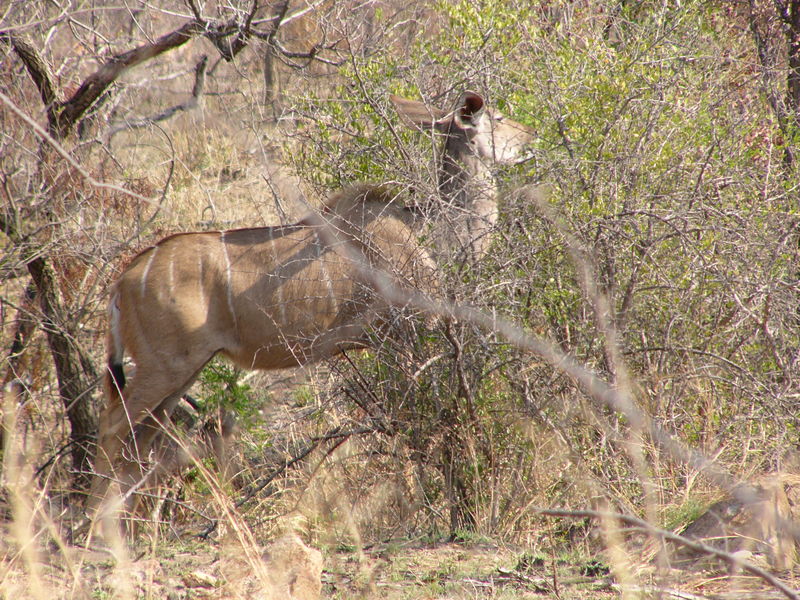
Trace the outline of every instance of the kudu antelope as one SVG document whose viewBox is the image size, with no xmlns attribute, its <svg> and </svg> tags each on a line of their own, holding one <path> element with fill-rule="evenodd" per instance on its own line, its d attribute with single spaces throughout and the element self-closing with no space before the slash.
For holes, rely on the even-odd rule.
<svg viewBox="0 0 800 600">
<path fill-rule="evenodd" d="M 403 207 L 390 188 L 361 185 L 336 193 L 318 212 L 293 225 L 224 231 L 187 233 L 169 236 L 136 256 L 112 288 L 109 309 L 106 386 L 107 404 L 100 417 L 94 479 L 86 513 L 93 518 L 109 498 L 127 494 L 126 509 L 134 507 L 131 492 L 145 475 L 154 437 L 206 363 L 218 353 L 249 369 L 275 369 L 312 363 L 365 343 L 367 330 L 409 298 L 396 290 L 419 289 L 435 295 L 438 271 L 431 252 L 418 242 L 420 229 L 427 224 L 417 211 Z M 482 254 L 487 247 L 486 234 L 497 219 L 494 185 L 486 161 L 515 161 L 531 136 L 524 127 L 485 109 L 481 96 L 465 92 L 453 114 L 427 108 L 419 102 L 392 98 L 400 113 L 416 127 L 432 127 L 445 134 L 439 185 L 456 223 L 450 243 Z M 127 353 L 137 368 L 126 386 L 122 357 Z M 111 495 L 109 485 L 120 486 Z"/>
</svg>

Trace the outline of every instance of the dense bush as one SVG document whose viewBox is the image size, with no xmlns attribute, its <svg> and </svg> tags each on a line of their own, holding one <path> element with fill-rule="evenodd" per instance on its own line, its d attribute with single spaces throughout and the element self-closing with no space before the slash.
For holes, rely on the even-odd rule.
<svg viewBox="0 0 800 600">
<path fill-rule="evenodd" d="M 432 98 L 446 109 L 463 88 L 474 88 L 515 119 L 534 127 L 538 135 L 530 160 L 503 173 L 502 218 L 489 259 L 471 269 L 455 263 L 448 268 L 448 291 L 455 300 L 512 319 L 580 360 L 613 385 L 630 390 L 647 414 L 690 445 L 746 471 L 775 468 L 796 441 L 791 408 L 796 404 L 797 300 L 796 175 L 783 167 L 780 129 L 762 97 L 752 63 L 752 41 L 738 30 L 744 16 L 727 7 L 699 3 L 639 3 L 581 9 L 565 3 L 547 7 L 500 1 L 481 3 L 439 3 L 429 17 L 435 34 L 418 38 L 403 56 L 389 43 L 371 55 L 355 57 L 344 73 L 346 82 L 327 99 L 302 94 L 303 113 L 317 115 L 306 134 L 297 168 L 334 187 L 356 180 L 397 181 L 429 194 L 435 178 L 431 137 L 405 131 L 385 100 L 390 92 Z M 420 492 L 450 508 L 449 528 L 511 529 L 527 502 L 565 502 L 582 505 L 603 494 L 619 505 L 642 511 L 650 483 L 667 505 L 689 492 L 685 468 L 649 442 L 644 449 L 646 467 L 630 447 L 626 416 L 598 410 L 565 378 L 487 330 L 465 323 L 388 340 L 353 373 L 396 424 L 391 434 L 409 449 L 401 456 L 422 466 Z M 546 199 L 515 191 L 531 183 L 546 184 Z M 536 443 L 545 431 L 558 449 Z"/>
<path fill-rule="evenodd" d="M 139 248 L 173 230 L 273 224 L 298 218 L 330 191 L 356 181 L 390 182 L 422 204 L 436 198 L 437 138 L 404 126 L 388 98 L 393 93 L 449 110 L 464 89 L 476 90 L 494 107 L 537 132 L 527 160 L 497 170 L 501 216 L 488 257 L 476 265 L 453 260 L 441 266 L 447 300 L 509 321 L 591 370 L 684 444 L 742 476 L 782 467 L 797 444 L 798 290 L 797 116 L 799 101 L 786 88 L 792 57 L 785 41 L 792 30 L 770 3 L 515 1 L 476 2 L 318 4 L 272 19 L 274 7 L 233 1 L 192 35 L 207 36 L 192 67 L 183 43 L 107 88 L 72 132 L 59 130 L 59 107 L 32 74 L 16 31 L 40 40 L 65 99 L 96 65 L 184 25 L 193 16 L 167 2 L 106 19 L 105 6 L 91 26 L 75 29 L 54 5 L 38 9 L 36 20 L 21 22 L 27 4 L 13 1 L 0 26 L 2 85 L 0 160 L 4 341 L 7 347 L 4 383 L 18 376 L 29 387 L 21 420 L 40 436 L 34 444 L 43 490 L 87 468 L 99 375 L 106 285 Z M 360 529 L 375 538 L 397 529 L 464 535 L 464 529 L 522 537 L 535 523 L 531 505 L 609 505 L 651 517 L 719 495 L 691 466 L 637 430 L 632 416 L 602 404 L 553 362 L 513 344 L 497 330 L 468 319 L 431 321 L 408 310 L 377 332 L 374 350 L 329 363 L 312 386 L 273 395 L 265 378 L 241 383 L 238 372 L 213 363 L 194 392 L 206 409 L 228 404 L 242 414 L 252 483 L 272 467 L 282 474 L 308 456 L 311 474 L 294 472 L 291 484 L 322 480 L 325 467 L 335 474 L 337 502 L 363 508 Z M 288 398 L 286 425 L 263 434 L 267 397 Z M 287 478 L 287 512 L 303 503 Z M 210 47 L 233 62 L 199 59 Z M 260 29 L 257 36 L 238 36 L 247 22 Z M 70 468 L 56 468 L 69 452 L 75 453 Z M 182 102 L 166 119 L 163 109 L 174 100 Z"/>
</svg>

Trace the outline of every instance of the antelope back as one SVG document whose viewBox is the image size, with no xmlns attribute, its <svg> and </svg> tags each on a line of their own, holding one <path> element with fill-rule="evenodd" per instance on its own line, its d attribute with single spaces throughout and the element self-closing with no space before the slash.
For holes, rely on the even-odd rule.
<svg viewBox="0 0 800 600">
<path fill-rule="evenodd" d="M 122 340 L 135 361 L 144 353 L 163 353 L 165 363 L 176 348 L 207 353 L 221 352 L 247 368 L 278 368 L 310 362 L 334 354 L 337 344 L 344 348 L 356 344 L 363 335 L 363 330 L 391 304 L 383 298 L 376 284 L 376 273 L 388 273 L 393 284 L 407 287 L 425 284 L 419 279 L 432 280 L 435 267 L 429 256 L 420 248 L 404 212 L 387 190 L 362 186 L 343 191 L 327 203 L 322 214 L 289 226 L 178 234 L 167 238 L 138 256 L 117 283 L 117 300 L 121 317 Z"/>
</svg>

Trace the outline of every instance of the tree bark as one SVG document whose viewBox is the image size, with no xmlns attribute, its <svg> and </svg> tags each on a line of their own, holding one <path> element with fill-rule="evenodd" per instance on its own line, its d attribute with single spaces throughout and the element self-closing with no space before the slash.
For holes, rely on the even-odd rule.
<svg viewBox="0 0 800 600">
<path fill-rule="evenodd" d="M 17 319 L 12 344 L 6 359 L 6 372 L 2 381 L 3 387 L 18 377 L 24 363 L 25 351 L 37 325 L 36 319 L 31 314 L 32 308 L 36 299 L 37 291 L 34 283 L 30 281 L 25 291 L 17 313 Z"/>
<path fill-rule="evenodd" d="M 96 435 L 97 423 L 90 393 L 98 378 L 90 360 L 75 344 L 75 332 L 67 317 L 67 312 L 60 294 L 56 276 L 46 256 L 32 253 L 34 257 L 26 265 L 35 287 L 41 311 L 41 325 L 45 332 L 49 349 L 53 359 L 61 398 L 71 427 L 70 438 L 72 466 L 76 490 L 84 489 L 89 485 L 94 442 Z M 48 118 L 48 132 L 58 140 L 67 139 L 88 110 L 123 72 L 154 57 L 184 44 L 198 34 L 223 37 L 231 27 L 219 26 L 210 34 L 202 22 L 192 20 L 175 30 L 160 37 L 156 40 L 110 58 L 99 69 L 89 76 L 69 99 L 61 102 L 59 90 L 55 86 L 48 66 L 34 46 L 23 36 L 0 31 L 0 39 L 9 43 L 22 61 L 40 93 Z M 18 224 L 0 214 L 0 227 L 11 240 L 23 241 L 23 233 L 17 230 Z M 47 162 L 46 152 L 42 152 L 42 160 Z"/>
<path fill-rule="evenodd" d="M 763 32 L 760 24 L 761 16 L 770 13 L 762 11 L 762 5 L 756 0 L 749 0 L 749 24 L 761 69 L 762 87 L 771 108 L 777 120 L 785 143 L 783 161 L 787 177 L 793 171 L 796 160 L 796 141 L 800 112 L 800 68 L 800 0 L 774 0 L 776 15 L 766 17 L 768 22 L 776 17 L 782 25 L 787 47 L 787 85 L 785 93 L 779 76 L 779 63 L 775 44 L 767 33 Z"/>
<path fill-rule="evenodd" d="M 211 41 L 224 59 L 231 60 L 249 43 L 253 18 L 259 9 L 259 2 L 254 0 L 244 22 L 240 22 L 238 16 L 224 22 L 203 19 L 193 1 L 188 4 L 196 16 L 176 29 L 130 50 L 116 54 L 104 61 L 96 71 L 85 78 L 77 90 L 68 98 L 64 98 L 63 91 L 57 86 L 49 67 L 34 43 L 15 31 L 0 31 L 0 41 L 10 45 L 24 65 L 39 92 L 48 119 L 48 133 L 58 141 L 67 140 L 92 108 L 108 93 L 111 86 L 124 72 L 155 57 L 185 44 L 195 37 L 202 36 Z M 75 342 L 77 327 L 69 321 L 68 311 L 61 296 L 56 275 L 47 254 L 31 252 L 27 268 L 33 282 L 41 310 L 40 324 L 45 332 L 57 375 L 59 391 L 71 426 L 72 466 L 76 475 L 76 487 L 81 488 L 88 482 L 90 456 L 96 429 L 96 421 L 90 395 L 98 377 L 89 359 Z M 206 62 L 205 58 L 197 65 L 195 87 L 191 101 L 158 115 L 154 120 L 168 117 L 197 103 L 202 93 Z M 0 229 L 12 240 L 28 244 L 20 223 L 0 213 Z M 277 9 L 278 15 L 267 38 L 273 42 L 288 8 L 289 0 L 282 0 Z M 49 164 L 46 151 L 41 151 L 39 163 Z"/>
<path fill-rule="evenodd" d="M 88 358 L 83 355 L 73 342 L 74 336 L 67 325 L 54 273 L 49 264 L 40 256 L 28 262 L 28 269 L 36 288 L 42 315 L 41 324 L 46 334 L 48 344 L 55 366 L 59 390 L 71 428 L 70 437 L 72 464 L 77 489 L 85 489 L 90 480 L 90 459 L 96 436 L 96 419 L 90 393 L 97 376 Z"/>
</svg>

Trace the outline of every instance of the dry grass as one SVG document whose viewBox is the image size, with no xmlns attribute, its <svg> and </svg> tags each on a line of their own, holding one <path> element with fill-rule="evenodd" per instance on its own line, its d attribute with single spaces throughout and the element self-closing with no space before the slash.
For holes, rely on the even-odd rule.
<svg viewBox="0 0 800 600">
<path fill-rule="evenodd" d="M 8 598 L 153 598 L 176 594 L 188 597 L 271 598 L 274 582 L 262 558 L 266 544 L 284 531 L 294 531 L 324 551 L 323 595 L 330 598 L 448 599 L 557 597 L 564 598 L 658 597 L 659 593 L 731 598 L 775 597 L 773 589 L 762 580 L 700 554 L 680 570 L 659 570 L 656 549 L 646 535 L 633 535 L 617 521 L 587 522 L 570 530 L 546 518 L 516 530 L 514 545 L 467 533 L 454 543 L 436 535 L 421 539 L 413 533 L 426 506 L 414 503 L 413 474 L 381 472 L 374 460 L 368 458 L 370 444 L 353 439 L 328 456 L 320 455 L 275 484 L 272 496 L 239 510 L 231 505 L 237 495 L 201 462 L 195 465 L 197 476 L 187 486 L 181 500 L 220 520 L 212 539 L 200 540 L 193 536 L 206 523 L 188 511 L 164 528 L 145 523 L 137 544 L 131 545 L 115 539 L 109 545 L 82 547 L 68 543 L 63 526 L 65 514 L 51 515 L 49 494 L 32 475 L 30 465 L 20 457 L 18 437 L 6 437 L 4 481 L 10 512 L 0 551 L 0 592 Z M 291 402 L 292 393 L 271 407 L 272 436 L 290 446 L 290 440 L 310 435 L 299 415 L 308 411 L 308 404 Z M 545 486 L 539 491 L 527 490 L 532 500 L 543 503 L 553 497 Z M 6 431 L 15 431 L 14 410 L 6 406 Z M 792 569 L 784 573 L 784 581 L 793 586 Z M 553 467 L 542 463 L 542 473 L 553 473 Z M 263 474 L 260 470 L 246 475 L 254 479 Z M 759 564 L 760 551 L 750 557 Z M 313 377 L 307 390 L 315 390 Z"/>
</svg>

